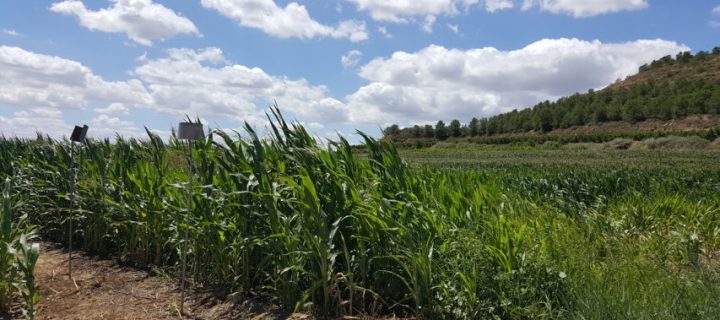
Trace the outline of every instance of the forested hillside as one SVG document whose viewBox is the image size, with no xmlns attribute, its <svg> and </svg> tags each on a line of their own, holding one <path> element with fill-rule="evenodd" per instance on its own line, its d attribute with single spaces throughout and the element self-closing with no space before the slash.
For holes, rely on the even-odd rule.
<svg viewBox="0 0 720 320">
<path fill-rule="evenodd" d="M 633 124 L 649 120 L 665 121 L 683 119 L 695 115 L 720 115 L 720 47 L 716 47 L 712 52 L 701 51 L 694 55 L 689 52 L 682 52 L 674 57 L 667 56 L 640 67 L 638 73 L 598 91 L 590 90 L 586 93 L 564 97 L 554 102 L 545 101 L 525 110 L 517 110 L 487 118 L 473 118 L 464 123 L 456 119 L 447 124 L 441 120 L 435 126 L 427 125 L 404 128 L 394 125 L 387 127 L 383 133 L 386 139 L 401 142 L 421 139 L 432 140 L 444 140 L 450 138 L 491 136 L 524 133 L 533 133 L 542 134 L 561 129 L 619 121 Z"/>
</svg>

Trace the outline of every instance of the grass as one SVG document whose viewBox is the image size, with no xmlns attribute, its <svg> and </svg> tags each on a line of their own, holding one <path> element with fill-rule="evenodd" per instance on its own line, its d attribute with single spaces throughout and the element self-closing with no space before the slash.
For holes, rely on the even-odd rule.
<svg viewBox="0 0 720 320">
<path fill-rule="evenodd" d="M 248 125 L 243 138 L 218 132 L 192 145 L 195 170 L 191 213 L 187 221 L 185 145 L 173 139 L 168 143 L 149 133 L 148 140 L 95 141 L 76 147 L 77 158 L 68 157 L 71 146 L 67 141 L 0 139 L 0 172 L 15 181 L 19 192 L 29 199 L 18 209 L 41 226 L 44 236 L 65 239 L 67 219 L 75 219 L 75 242 L 87 250 L 120 257 L 138 263 L 178 270 L 184 230 L 189 230 L 188 269 L 195 285 L 270 299 L 287 309 L 312 311 L 320 315 L 395 314 L 434 319 L 563 319 L 670 319 L 677 318 L 712 319 L 720 310 L 720 251 L 720 167 L 716 164 L 717 154 L 709 151 L 587 150 L 513 148 L 420 150 L 399 152 L 391 145 L 363 135 L 365 154 L 359 154 L 344 140 L 322 148 L 300 125 L 287 124 L 274 109 L 272 136 L 261 140 Z M 72 190 L 73 160 L 79 169 L 77 206 L 71 207 L 67 200 Z"/>
</svg>

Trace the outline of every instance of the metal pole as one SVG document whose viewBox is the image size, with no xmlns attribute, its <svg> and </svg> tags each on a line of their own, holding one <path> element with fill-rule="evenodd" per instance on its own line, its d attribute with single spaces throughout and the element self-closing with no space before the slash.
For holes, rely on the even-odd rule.
<svg viewBox="0 0 720 320">
<path fill-rule="evenodd" d="M 187 191 L 187 210 L 186 214 L 184 218 L 185 223 L 184 238 L 183 243 L 181 280 L 181 291 L 180 314 L 183 315 L 184 313 L 185 288 L 186 286 L 186 265 L 188 248 L 189 228 L 189 216 L 192 210 L 192 187 L 193 169 L 192 146 L 192 142 L 188 139 L 188 151 L 189 175 Z"/>
<path fill-rule="evenodd" d="M 72 184 L 71 188 L 72 192 L 70 199 L 70 208 L 68 216 L 68 275 L 71 280 L 72 278 L 72 249 L 73 227 L 73 215 L 72 211 L 74 207 L 74 201 L 76 196 L 77 170 L 75 165 L 74 152 L 73 153 L 75 146 L 74 142 L 71 142 L 70 155 L 71 165 L 71 169 L 73 172 L 73 177 Z"/>
</svg>

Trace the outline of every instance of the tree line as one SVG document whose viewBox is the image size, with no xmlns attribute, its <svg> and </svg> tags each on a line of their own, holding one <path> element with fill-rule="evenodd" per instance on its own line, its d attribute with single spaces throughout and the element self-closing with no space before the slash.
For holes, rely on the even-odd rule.
<svg viewBox="0 0 720 320">
<path fill-rule="evenodd" d="M 434 125 L 416 125 L 406 128 L 401 128 L 395 124 L 383 129 L 384 137 L 394 140 L 415 139 L 421 138 L 443 140 L 453 137 L 470 137 L 534 131 L 545 133 L 553 130 L 612 121 L 624 121 L 633 123 L 650 119 L 665 120 L 681 119 L 691 115 L 704 114 L 713 114 L 720 115 L 720 82 L 715 65 L 711 63 L 720 61 L 720 47 L 716 47 L 712 52 L 701 51 L 694 55 L 689 52 L 681 52 L 675 57 L 667 56 L 640 67 L 640 72 L 648 72 L 653 70 L 675 68 L 661 76 L 651 77 L 646 81 L 628 86 L 611 86 L 599 91 L 590 90 L 584 94 L 577 93 L 571 96 L 561 98 L 555 102 L 545 101 L 525 110 L 514 110 L 510 112 L 486 118 L 473 118 L 465 124 L 456 119 L 447 124 L 441 120 Z"/>
</svg>

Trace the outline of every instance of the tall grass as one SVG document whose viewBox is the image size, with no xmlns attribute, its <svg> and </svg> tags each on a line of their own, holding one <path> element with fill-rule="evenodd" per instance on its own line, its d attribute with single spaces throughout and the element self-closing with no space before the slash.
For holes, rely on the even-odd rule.
<svg viewBox="0 0 720 320">
<path fill-rule="evenodd" d="M 604 168 L 529 168 L 525 167 L 427 168 L 408 166 L 393 145 L 362 135 L 365 151 L 359 155 L 344 138 L 322 148 L 302 126 L 286 122 L 277 109 L 271 113 L 270 137 L 262 138 L 249 126 L 239 133 L 215 132 L 191 145 L 196 174 L 190 176 L 182 159 L 188 147 L 175 139 L 166 142 L 149 132 L 147 141 L 121 139 L 90 142 L 77 150 L 82 156 L 69 158 L 69 142 L 42 138 L 32 141 L 0 139 L 0 173 L 13 178 L 29 201 L 21 208 L 46 236 L 63 239 L 65 218 L 74 217 L 77 227 L 73 238 L 87 250 L 117 256 L 135 263 L 178 268 L 184 229 L 189 231 L 188 265 L 193 285 L 267 298 L 291 310 L 310 310 L 326 316 L 354 315 L 360 313 L 413 315 L 431 319 L 614 318 L 712 318 L 719 310 L 720 282 L 718 276 L 720 168 L 692 171 L 608 170 Z M 72 183 L 72 161 L 83 168 L 76 187 L 81 211 L 67 205 Z M 193 179 L 190 218 L 185 220 L 187 179 Z"/>
</svg>

